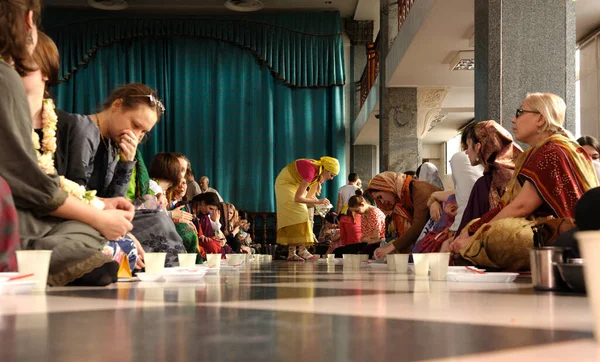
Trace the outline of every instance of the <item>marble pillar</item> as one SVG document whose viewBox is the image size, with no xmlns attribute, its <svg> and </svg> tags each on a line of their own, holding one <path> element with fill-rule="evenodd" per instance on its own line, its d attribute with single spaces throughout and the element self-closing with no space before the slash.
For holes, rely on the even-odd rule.
<svg viewBox="0 0 600 362">
<path fill-rule="evenodd" d="M 359 113 L 361 109 L 361 98 L 360 85 L 361 77 L 366 68 L 367 62 L 367 53 L 365 44 L 356 44 L 358 45 L 353 45 L 351 49 L 352 53 L 351 55 L 353 63 L 353 97 L 354 95 L 352 109 L 353 113 L 351 119 L 355 120 Z"/>
<path fill-rule="evenodd" d="M 409 170 L 416 170 L 421 160 L 421 153 L 422 143 L 418 136 L 418 92 L 417 88 L 387 88 L 386 97 L 383 101 L 384 105 L 380 114 L 382 138 L 380 147 L 381 171 L 386 171 L 403 172 Z"/>
<path fill-rule="evenodd" d="M 389 5 L 388 10 L 388 47 L 390 50 L 398 33 L 399 31 L 398 22 L 398 12 L 399 10 L 397 1 Z"/>
<path fill-rule="evenodd" d="M 367 186 L 369 181 L 377 174 L 376 164 L 377 160 L 377 150 L 375 145 L 354 145 L 353 148 L 354 149 L 353 172 L 357 173 L 359 177 L 362 181 L 363 189 Z"/>
<path fill-rule="evenodd" d="M 389 28 L 388 24 L 390 19 L 389 16 L 389 1 L 385 0 L 380 0 L 380 18 L 379 45 L 379 95 L 379 121 L 380 125 L 379 130 L 379 162 L 380 172 L 388 170 L 389 164 L 390 148 L 386 141 L 389 139 L 388 128 L 390 110 L 389 108 L 388 89 L 386 79 L 387 79 L 386 62 L 390 47 L 389 44 Z"/>
<path fill-rule="evenodd" d="M 361 99 L 360 84 L 362 75 L 366 68 L 367 64 L 367 44 L 371 42 L 373 38 L 373 21 L 357 21 L 350 18 L 346 18 L 344 24 L 345 31 L 350 39 L 350 61 L 348 83 L 351 90 L 350 103 L 348 107 L 350 111 L 349 118 L 351 121 L 350 126 L 349 143 L 348 147 L 349 151 L 350 170 L 355 169 L 355 148 L 351 144 L 355 138 L 354 132 L 352 126 L 361 109 Z"/>
<path fill-rule="evenodd" d="M 349 38 L 351 43 L 350 66 L 350 72 L 348 79 L 348 84 L 350 84 L 353 94 L 350 107 L 352 113 L 349 119 L 355 120 L 360 110 L 360 93 L 358 85 L 360 84 L 361 77 L 367 65 L 367 43 L 371 42 L 373 37 L 373 21 L 358 21 L 346 18 L 344 22 L 345 31 Z"/>
<path fill-rule="evenodd" d="M 479 121 L 489 119 L 497 120 L 512 133 L 512 118 L 528 92 L 549 92 L 557 94 L 563 98 L 567 105 L 565 128 L 574 133 L 575 129 L 575 12 L 574 2 L 570 0 L 475 0 L 475 119 Z"/>
</svg>

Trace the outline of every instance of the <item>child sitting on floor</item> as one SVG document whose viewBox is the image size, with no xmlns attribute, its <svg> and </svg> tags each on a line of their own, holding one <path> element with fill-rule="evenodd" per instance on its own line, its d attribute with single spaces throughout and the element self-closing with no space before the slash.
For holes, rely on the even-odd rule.
<svg viewBox="0 0 600 362">
<path fill-rule="evenodd" d="M 337 245 L 340 239 L 340 229 L 338 223 L 338 215 L 334 212 L 329 212 L 324 219 L 324 224 L 321 229 L 317 238 L 319 243 L 325 244 L 329 243 L 331 245 L 329 250 L 333 250 L 331 246 L 335 244 Z"/>
<path fill-rule="evenodd" d="M 166 196 L 166 191 L 174 185 L 179 185 L 181 180 L 181 166 L 178 158 L 173 153 L 157 153 L 152 159 L 150 167 L 148 171 L 150 179 L 149 182 L 149 193 L 157 198 L 159 203 L 165 210 L 169 210 L 168 200 Z"/>
</svg>

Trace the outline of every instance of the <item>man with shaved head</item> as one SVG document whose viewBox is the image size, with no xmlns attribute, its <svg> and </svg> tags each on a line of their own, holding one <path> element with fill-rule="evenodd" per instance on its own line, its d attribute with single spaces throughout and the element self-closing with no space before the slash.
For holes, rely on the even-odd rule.
<svg viewBox="0 0 600 362">
<path fill-rule="evenodd" d="M 201 176 L 199 184 L 201 193 L 212 192 L 216 194 L 221 202 L 223 202 L 222 198 L 216 189 L 209 187 L 209 180 L 207 176 Z"/>
</svg>

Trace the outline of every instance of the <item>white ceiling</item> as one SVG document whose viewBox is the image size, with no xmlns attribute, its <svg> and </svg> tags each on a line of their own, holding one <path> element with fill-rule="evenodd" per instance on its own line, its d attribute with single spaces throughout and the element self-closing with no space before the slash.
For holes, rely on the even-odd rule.
<svg viewBox="0 0 600 362">
<path fill-rule="evenodd" d="M 363 126 L 360 132 L 357 136 L 354 143 L 356 145 L 379 145 L 379 119 L 375 115 L 379 110 L 378 104 L 370 115 L 368 119 Z"/>
<path fill-rule="evenodd" d="M 584 39 L 588 35 L 594 31 L 600 29 L 600 0 L 575 0 L 576 14 L 576 38 L 578 42 Z"/>
<path fill-rule="evenodd" d="M 175 13 L 183 11 L 197 13 L 215 13 L 232 14 L 236 13 L 225 8 L 224 5 L 225 0 L 127 0 L 129 4 L 129 10 L 142 11 L 162 10 L 171 13 Z M 262 0 L 265 6 L 264 9 L 256 13 L 267 12 L 301 10 L 339 10 L 342 16 L 353 16 L 358 0 L 331 0 L 331 4 L 327 4 L 325 0 Z M 50 6 L 76 8 L 90 8 L 86 0 L 44 0 L 45 6 Z"/>
<path fill-rule="evenodd" d="M 455 0 L 451 1 L 437 0 L 428 14 L 389 81 L 388 86 L 394 87 L 403 86 L 445 86 L 474 87 L 474 71 L 450 71 L 449 64 L 459 50 L 474 50 L 469 45 L 469 39 L 474 31 L 474 0 Z"/>
</svg>

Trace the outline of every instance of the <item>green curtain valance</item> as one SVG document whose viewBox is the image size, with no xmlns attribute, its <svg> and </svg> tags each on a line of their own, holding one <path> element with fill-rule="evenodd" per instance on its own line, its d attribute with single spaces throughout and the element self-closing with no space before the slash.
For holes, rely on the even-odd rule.
<svg viewBox="0 0 600 362">
<path fill-rule="evenodd" d="M 290 87 L 325 87 L 344 84 L 344 52 L 340 17 L 338 12 L 330 12 L 234 17 L 223 16 L 183 18 L 147 16 L 134 16 L 123 14 L 106 18 L 106 13 L 74 13 L 68 14 L 54 9 L 45 13 L 46 23 L 46 32 L 56 41 L 61 57 L 60 75 L 66 80 L 81 67 L 88 63 L 95 55 L 98 49 L 108 45 L 138 38 L 183 37 L 213 39 L 227 42 L 250 50 L 259 61 L 269 68 L 272 74 Z"/>
</svg>

